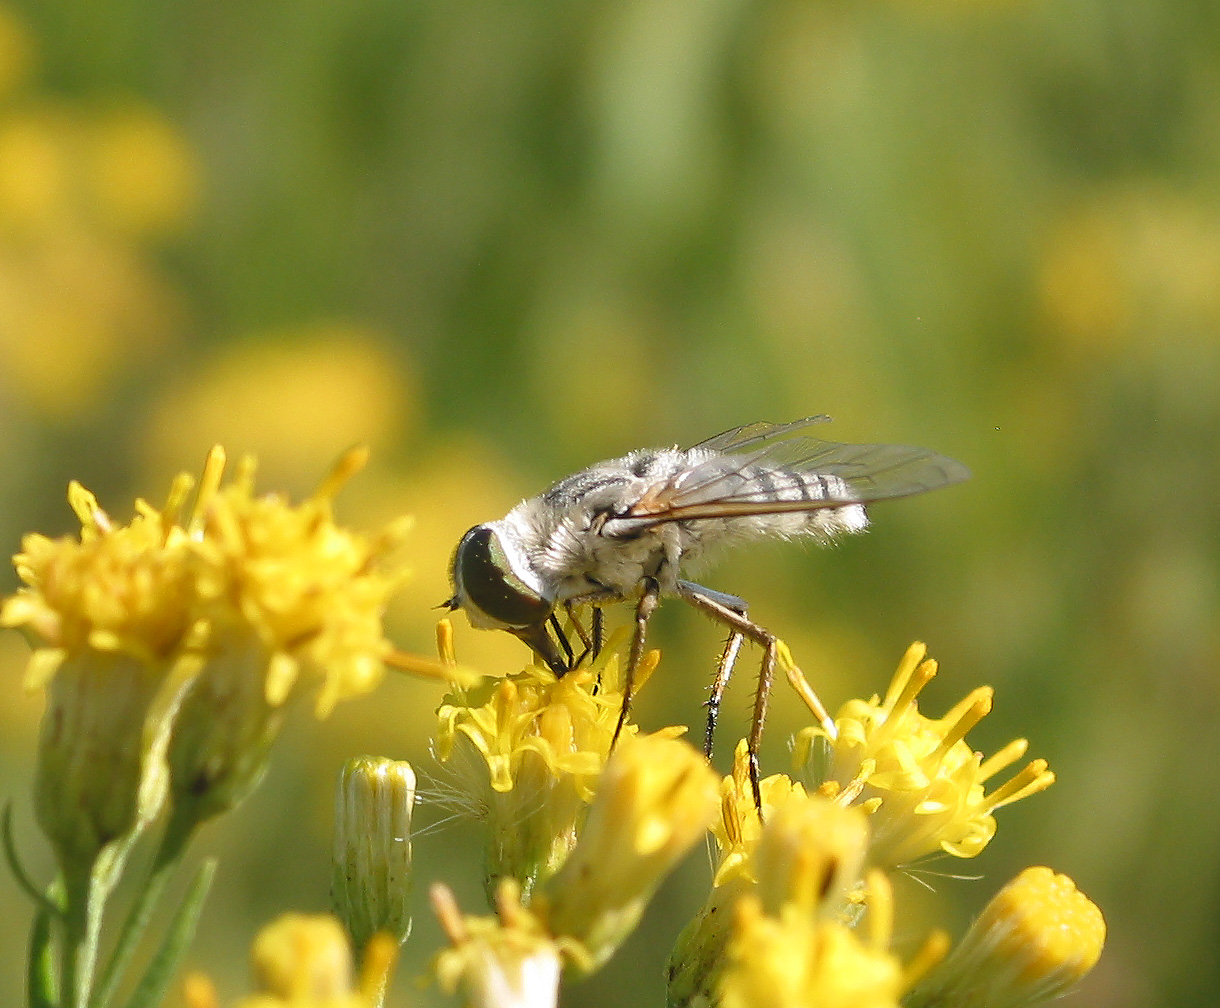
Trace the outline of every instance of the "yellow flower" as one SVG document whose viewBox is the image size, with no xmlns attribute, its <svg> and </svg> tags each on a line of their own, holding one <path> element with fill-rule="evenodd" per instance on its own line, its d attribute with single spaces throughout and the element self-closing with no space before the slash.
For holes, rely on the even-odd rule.
<svg viewBox="0 0 1220 1008">
<path fill-rule="evenodd" d="M 53 540 L 29 534 L 14 561 L 24 587 L 0 605 L 0 625 L 22 629 L 35 647 L 25 675 L 27 688 L 47 687 L 47 709 L 43 720 L 35 787 L 35 804 L 40 825 L 51 841 L 67 878 L 80 882 L 88 873 L 103 848 L 147 823 L 157 813 L 164 795 L 163 755 L 166 725 L 189 664 L 178 660 L 193 626 L 189 541 L 174 521 L 190 482 L 182 477 L 174 484 L 164 513 L 138 500 L 132 523 L 117 528 L 90 493 L 73 482 L 68 498 L 82 525 L 79 536 Z"/>
<path fill-rule="evenodd" d="M 339 700 L 371 691 L 384 673 L 383 659 L 392 648 L 382 635 L 381 618 L 387 599 L 402 574 L 381 570 L 383 559 L 397 544 L 406 526 L 399 521 L 374 538 L 364 538 L 333 524 L 332 495 L 365 463 L 367 453 L 360 449 L 344 455 L 314 496 L 295 508 L 276 495 L 256 496 L 253 489 L 254 462 L 244 460 L 233 483 L 220 487 L 223 454 L 214 450 L 187 530 L 191 541 L 197 618 L 207 635 L 201 650 L 206 663 L 184 698 L 169 746 L 174 818 L 167 836 L 185 836 L 200 822 L 233 806 L 257 783 L 282 724 L 288 700 L 319 682 L 315 711 L 324 718 Z"/>
<path fill-rule="evenodd" d="M 620 657 L 613 638 L 597 660 L 557 679 L 550 670 L 537 663 L 471 693 L 459 692 L 440 707 L 434 745 L 437 759 L 455 769 L 464 804 L 473 805 L 488 822 L 489 832 L 486 869 L 489 894 L 503 875 L 517 879 L 528 897 L 537 881 L 553 875 L 570 852 L 608 755 L 621 706 Z M 652 651 L 643 662 L 636 681 L 641 684 L 656 666 L 658 655 Z M 621 742 L 638 730 L 630 723 L 624 727 Z"/>
<path fill-rule="evenodd" d="M 394 962 L 396 944 L 386 936 L 377 936 L 366 955 L 359 978 L 354 980 L 351 954 L 346 935 L 337 920 L 327 915 L 310 915 L 287 913 L 261 930 L 255 941 L 252 957 L 258 992 L 237 1001 L 237 1008 L 376 1008 Z M 195 972 L 184 980 L 184 996 L 189 1008 L 218 1008 L 219 1002 L 210 979 Z"/>
<path fill-rule="evenodd" d="M 69 488 L 69 500 L 81 523 L 80 538 L 49 539 L 36 533 L 23 537 L 23 551 L 13 559 L 24 586 L 0 606 L 0 626 L 23 628 L 33 640 L 35 651 L 27 672 L 27 688 L 43 686 L 67 655 L 100 652 L 125 655 L 149 664 L 165 663 L 180 651 L 194 619 L 194 579 L 188 538 L 174 520 L 190 481 L 184 475 L 175 482 L 164 513 L 139 500 L 131 524 L 117 528 L 90 493 L 74 481 Z"/>
<path fill-rule="evenodd" d="M 1026 753 L 1026 740 L 1016 740 L 985 761 L 964 742 L 964 735 L 990 711 L 992 692 L 987 686 L 974 690 L 941 719 L 929 719 L 918 711 L 915 698 L 936 672 L 936 662 L 924 659 L 927 648 L 918 642 L 908 649 L 883 699 L 853 700 L 844 705 L 835 721 L 836 738 L 821 727 L 806 728 L 797 736 L 796 765 L 813 767 L 824 760 L 826 769 L 813 771 L 825 794 L 859 804 L 871 813 L 870 863 L 889 869 L 942 850 L 957 857 L 974 857 L 988 844 L 996 829 L 992 811 L 1048 787 L 1055 779 L 1044 760 L 1034 760 L 1002 786 L 986 794 L 983 783 Z"/>
<path fill-rule="evenodd" d="M 1100 910 L 1077 888 L 1071 879 L 1042 866 L 1026 869 L 996 894 L 953 951 L 911 995 L 908 1008 L 1025 1008 L 1063 995 L 1091 970 L 1100 957 L 1107 929 Z"/>
<path fill-rule="evenodd" d="M 680 935 L 667 966 L 669 1005 L 676 1006 L 703 1004 L 713 998 L 726 962 L 725 951 L 732 935 L 735 909 L 743 899 L 756 900 L 762 913 L 776 917 L 789 904 L 811 920 L 834 920 L 845 915 L 849 893 L 856 888 L 868 843 L 868 820 L 862 810 L 844 807 L 820 794 L 811 795 L 784 775 L 774 775 L 762 781 L 763 819 L 760 823 L 748 775 L 748 755 L 744 741 L 738 745 L 733 773 L 721 782 L 721 815 L 713 830 L 721 855 L 707 903 Z"/>
<path fill-rule="evenodd" d="M 268 656 L 267 701 L 278 706 L 288 697 L 302 672 L 319 675 L 323 682 L 316 706 L 318 716 L 325 717 L 339 700 L 371 691 L 384 673 L 382 660 L 391 647 L 382 634 L 381 617 L 389 596 L 401 580 L 402 573 L 382 570 L 382 560 L 398 545 L 409 524 L 403 519 L 369 539 L 335 525 L 332 504 L 334 493 L 366 463 L 366 450 L 347 452 L 315 495 L 294 508 L 278 495 L 254 495 L 254 463 L 244 459 L 233 482 L 200 500 L 192 528 L 197 563 L 196 584 L 201 617 L 207 621 L 214 639 L 223 640 L 228 633 L 253 633 Z"/>
<path fill-rule="evenodd" d="M 187 219 L 194 205 L 199 184 L 194 156 L 181 134 L 160 114 L 153 109 L 131 104 L 92 124 L 85 149 L 87 170 L 85 180 L 91 189 L 92 203 L 103 222 L 121 233 L 139 235 L 160 233 L 177 226 Z"/>
<path fill-rule="evenodd" d="M 906 982 L 901 964 L 889 950 L 889 920 L 884 920 L 862 941 L 853 930 L 835 921 L 819 921 L 795 903 L 785 903 L 774 916 L 764 912 L 760 899 L 748 894 L 736 904 L 732 938 L 726 951 L 726 966 L 720 982 L 720 1008 L 897 1008 Z M 886 886 L 879 874 L 869 884 Z"/>
<path fill-rule="evenodd" d="M 381 1008 L 397 954 L 397 942 L 386 934 L 375 934 L 364 951 L 358 975 L 353 977 L 352 957 L 346 934 L 336 919 L 330 916 L 287 913 L 261 930 L 254 943 L 252 959 L 258 992 L 238 1001 L 235 1008 Z M 211 980 L 197 971 L 184 978 L 183 995 L 188 1008 L 219 1008 L 220 1003 Z"/>
<path fill-rule="evenodd" d="M 604 963 L 633 929 L 661 879 L 702 836 L 717 812 L 717 779 L 703 756 L 686 742 L 662 734 L 622 738 L 600 776 L 596 796 L 576 846 L 562 868 L 547 882 L 537 906 L 552 932 L 580 943 L 587 950 L 593 969 Z"/>
<path fill-rule="evenodd" d="M 496 917 L 462 917 L 450 889 L 438 882 L 430 892 L 432 904 L 452 947 L 440 953 L 433 964 L 440 987 L 451 994 L 461 989 L 467 1008 L 548 1008 L 557 1004 L 562 961 L 576 952 L 570 943 L 555 940 L 536 916 L 522 906 L 520 889 L 512 879 L 502 880 L 495 894 Z"/>
<path fill-rule="evenodd" d="M 0 625 L 24 629 L 36 647 L 26 675 L 27 686 L 50 684 L 37 787 L 40 820 L 63 858 L 81 861 L 156 812 L 166 781 L 148 772 L 160 765 L 170 718 L 175 723 L 168 750 L 175 810 L 173 837 L 184 838 L 195 823 L 230 806 L 257 780 L 281 723 L 286 699 L 320 679 L 317 712 L 324 716 L 339 699 L 368 691 L 379 682 L 389 644 L 381 634 L 381 613 L 400 575 L 381 571 L 380 562 L 402 535 L 401 522 L 370 540 L 338 528 L 332 520 L 333 493 L 365 462 L 362 450 L 346 454 L 316 495 L 295 509 L 275 496 L 254 497 L 252 461 L 243 463 L 233 484 L 222 487 L 224 452 L 212 450 L 190 515 L 180 516 L 193 482 L 185 473 L 174 481 L 163 511 L 138 500 L 131 524 L 117 527 L 89 492 L 73 483 L 68 497 L 83 526 L 77 539 L 28 535 L 14 563 L 25 586 L 0 606 Z"/>
</svg>

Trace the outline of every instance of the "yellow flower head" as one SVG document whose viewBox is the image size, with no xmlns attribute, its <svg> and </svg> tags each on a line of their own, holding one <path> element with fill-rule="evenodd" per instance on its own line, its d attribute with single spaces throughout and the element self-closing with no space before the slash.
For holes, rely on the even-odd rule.
<svg viewBox="0 0 1220 1008">
<path fill-rule="evenodd" d="M 209 456 L 192 511 L 181 514 L 194 481 L 185 473 L 174 479 L 164 510 L 137 500 L 132 522 L 117 527 L 89 492 L 73 482 L 68 497 L 83 526 L 78 538 L 26 537 L 15 564 L 25 586 L 0 606 L 0 625 L 24 629 L 36 647 L 25 679 L 30 686 L 50 684 L 36 790 L 40 821 L 65 864 L 84 869 L 100 848 L 153 816 L 166 787 L 162 769 L 169 723 L 175 725 L 168 751 L 179 832 L 235 802 L 257 780 L 279 727 L 282 706 L 305 671 L 322 680 L 317 712 L 324 715 L 338 699 L 372 689 L 382 672 L 381 658 L 390 648 L 381 633 L 381 612 L 400 575 L 380 572 L 377 564 L 402 533 L 400 524 L 369 541 L 334 526 L 330 501 L 338 487 L 363 464 L 365 452 L 349 452 L 314 497 L 295 509 L 276 497 L 253 496 L 253 462 L 244 462 L 233 484 L 221 487 L 225 457 L 218 447 Z M 179 708 L 182 686 L 191 681 Z"/>
<path fill-rule="evenodd" d="M 1032 867 L 1022 872 L 994 896 L 957 946 L 912 994 L 910 1008 L 1025 1008 L 1063 995 L 1091 970 L 1100 957 L 1107 930 L 1100 910 L 1078 889 L 1070 878 L 1045 867 Z"/>
<path fill-rule="evenodd" d="M 1034 760 L 1002 786 L 986 794 L 983 783 L 1026 753 L 1026 740 L 1016 740 L 985 761 L 964 742 L 965 734 L 989 712 L 993 693 L 987 686 L 974 690 L 941 719 L 931 719 L 918 712 L 916 696 L 936 672 L 936 662 L 925 659 L 926 647 L 919 642 L 909 647 L 883 699 L 848 701 L 835 720 L 835 738 L 822 727 L 805 728 L 797 737 L 797 766 L 813 764 L 823 755 L 828 765 L 818 774 L 823 792 L 844 802 L 857 803 L 872 813 L 870 863 L 890 869 L 942 850 L 957 857 L 974 857 L 988 844 L 996 829 L 992 811 L 1048 787 L 1055 779 L 1044 760 Z"/>
<path fill-rule="evenodd" d="M 80 536 L 52 540 L 36 533 L 23 537 L 23 551 L 13 560 L 24 587 L 0 605 L 0 626 L 24 629 L 36 648 L 25 679 L 31 689 L 46 684 L 65 657 L 91 651 L 125 655 L 161 667 L 183 647 L 194 618 L 194 582 L 189 541 L 175 519 L 191 483 L 185 473 L 174 482 L 166 508 L 160 512 L 138 499 L 132 523 L 117 527 L 91 494 L 74 481 L 69 488 L 69 501 L 81 523 Z"/>
<path fill-rule="evenodd" d="M 557 871 L 576 841 L 576 832 L 593 795 L 609 752 L 622 703 L 620 655 L 612 639 L 597 660 L 559 677 L 537 662 L 516 674 L 488 683 L 478 690 L 454 694 L 439 708 L 434 747 L 437 759 L 456 770 L 463 803 L 474 806 L 487 821 L 490 831 L 487 872 L 490 893 L 502 875 L 518 879 L 528 897 L 535 883 Z M 656 666 L 659 655 L 651 651 L 641 664 L 636 683 L 642 683 Z M 636 725 L 625 725 L 620 742 L 636 732 Z"/>
<path fill-rule="evenodd" d="M 904 985 L 903 967 L 888 949 L 888 934 L 870 936 L 870 941 L 861 941 L 854 931 L 837 922 L 816 920 L 795 904 L 785 904 L 774 917 L 764 913 L 760 900 L 747 894 L 736 906 L 733 935 L 726 952 L 727 963 L 719 984 L 721 1008 L 897 1008 Z"/>
<path fill-rule="evenodd" d="M 676 1006 L 703 1004 L 712 999 L 726 963 L 726 947 L 732 937 L 736 908 L 744 899 L 756 900 L 762 913 L 776 916 L 788 904 L 810 920 L 834 920 L 845 914 L 849 892 L 856 887 L 869 842 L 866 815 L 859 809 L 847 808 L 819 794 L 810 795 L 784 775 L 774 775 L 762 781 L 763 819 L 760 823 L 749 779 L 747 750 L 744 741 L 738 745 L 733 772 L 721 782 L 721 816 L 712 828 L 721 856 L 706 905 L 681 933 L 667 966 L 669 1004 Z"/>
<path fill-rule="evenodd" d="M 164 512 L 139 501 L 131 524 L 117 527 L 89 492 L 73 482 L 68 498 L 81 523 L 80 536 L 55 540 L 28 534 L 14 563 L 25 586 L 0 606 L 0 625 L 22 629 L 35 647 L 26 674 L 27 688 L 47 686 L 47 705 L 38 757 L 34 800 L 40 825 L 53 844 L 66 878 L 86 877 L 103 848 L 146 824 L 158 812 L 165 790 L 162 756 L 166 724 L 183 676 L 174 674 L 194 621 L 189 541 L 175 519 L 191 482 L 184 475 L 174 482 Z"/>
<path fill-rule="evenodd" d="M 330 916 L 287 913 L 262 929 L 254 942 L 252 957 L 258 993 L 239 999 L 235 1008 L 376 1008 L 382 1004 L 383 995 L 396 959 L 397 943 L 386 934 L 375 935 L 364 951 L 359 976 L 354 979 L 351 951 L 340 923 Z M 219 1008 L 220 1003 L 211 980 L 202 973 L 190 973 L 183 981 L 183 995 L 188 1008 Z"/>
<path fill-rule="evenodd" d="M 494 897 L 497 912 L 495 917 L 462 916 L 450 890 L 440 883 L 431 887 L 432 904 L 452 945 L 437 956 L 434 966 L 439 985 L 450 994 L 462 990 L 468 1008 L 545 1008 L 556 1005 L 563 958 L 577 952 L 569 943 L 555 940 L 537 917 L 521 905 L 519 888 L 512 879 L 502 879 Z"/>
<path fill-rule="evenodd" d="M 283 703 L 303 672 L 319 675 L 324 682 L 317 701 L 317 714 L 324 717 L 339 700 L 367 692 L 379 682 L 390 645 L 382 635 L 381 618 L 389 596 L 402 579 L 402 571 L 383 571 L 381 561 L 399 542 L 408 524 L 402 520 L 370 539 L 335 525 L 332 510 L 333 495 L 365 463 L 368 452 L 358 449 L 345 455 L 313 497 L 294 507 L 277 495 L 255 495 L 253 460 L 244 459 L 233 482 L 223 487 L 203 487 L 191 529 L 196 559 L 199 611 L 215 638 L 252 633 L 268 655 L 266 694 L 271 705 Z"/>
<path fill-rule="evenodd" d="M 371 690 L 383 674 L 382 658 L 391 648 L 381 633 L 381 616 L 388 596 L 402 574 L 381 571 L 381 562 L 403 533 L 402 521 L 370 540 L 334 525 L 331 500 L 341 485 L 363 465 L 368 453 L 358 449 L 343 456 L 314 496 L 295 508 L 278 496 L 253 494 L 253 460 L 244 460 L 233 483 L 222 487 L 223 452 L 213 449 L 186 532 L 191 549 L 196 618 L 204 639 L 198 646 L 203 666 L 184 698 L 169 745 L 173 814 L 166 836 L 172 843 L 185 839 L 197 824 L 234 806 L 258 781 L 283 723 L 288 699 L 320 680 L 315 712 L 324 717 L 339 700 Z"/>
</svg>

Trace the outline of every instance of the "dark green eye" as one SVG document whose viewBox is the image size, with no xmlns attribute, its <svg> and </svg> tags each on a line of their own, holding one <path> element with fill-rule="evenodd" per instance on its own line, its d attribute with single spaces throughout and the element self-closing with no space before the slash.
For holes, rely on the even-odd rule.
<svg viewBox="0 0 1220 1008">
<path fill-rule="evenodd" d="M 457 548 L 453 563 L 454 580 L 459 598 L 464 594 L 471 604 L 487 617 L 511 627 L 525 627 L 542 623 L 552 613 L 553 605 L 527 584 L 515 573 L 498 537 L 490 527 L 483 525 L 472 528 L 464 535 Z"/>
</svg>

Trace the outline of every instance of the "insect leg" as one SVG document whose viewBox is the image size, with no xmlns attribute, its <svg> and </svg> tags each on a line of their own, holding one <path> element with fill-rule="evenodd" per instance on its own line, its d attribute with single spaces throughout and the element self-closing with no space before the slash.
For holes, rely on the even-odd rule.
<svg viewBox="0 0 1220 1008">
<path fill-rule="evenodd" d="M 592 656 L 595 660 L 600 654 L 604 643 L 604 614 L 601 606 L 594 606 L 591 618 L 592 642 Z"/>
<path fill-rule="evenodd" d="M 549 621 L 562 650 L 566 658 L 566 664 L 569 671 L 575 667 L 576 663 L 573 650 L 569 641 L 562 628 L 557 617 L 553 612 L 549 618 Z"/>
<path fill-rule="evenodd" d="M 584 649 L 573 663 L 573 667 L 579 666 L 592 652 L 592 643 L 575 612 L 575 607 L 571 599 L 564 601 L 565 612 L 573 628 L 580 639 Z"/>
<path fill-rule="evenodd" d="M 705 734 L 705 755 L 710 761 L 713 751 L 714 735 L 722 699 L 744 640 L 743 634 L 733 629 L 727 639 L 718 664 L 717 673 L 710 690 L 709 696 L 705 704 L 708 713 Z"/>
<path fill-rule="evenodd" d="M 677 586 L 679 595 L 694 606 L 729 627 L 732 633 L 739 634 L 764 647 L 764 654 L 757 686 L 750 733 L 747 742 L 749 773 L 754 800 L 761 816 L 762 807 L 758 753 L 765 721 L 778 651 L 778 642 L 775 635 L 696 585 L 680 581 Z"/>
<path fill-rule="evenodd" d="M 731 629 L 718 663 L 717 672 L 705 705 L 708 711 L 704 749 L 706 757 L 710 760 L 713 750 L 714 735 L 722 699 L 744 640 L 744 635 L 739 630 Z M 747 616 L 747 604 L 739 597 L 715 591 L 692 582 L 678 581 L 680 589 L 701 595 L 723 605 L 743 617 Z"/>
<path fill-rule="evenodd" d="M 623 683 L 623 699 L 618 720 L 611 743 L 611 748 L 616 743 L 628 715 L 634 688 L 634 677 L 643 654 L 646 637 L 647 623 L 657 605 L 659 597 L 659 583 L 653 578 L 644 578 L 644 591 L 636 607 L 636 624 Z"/>
</svg>

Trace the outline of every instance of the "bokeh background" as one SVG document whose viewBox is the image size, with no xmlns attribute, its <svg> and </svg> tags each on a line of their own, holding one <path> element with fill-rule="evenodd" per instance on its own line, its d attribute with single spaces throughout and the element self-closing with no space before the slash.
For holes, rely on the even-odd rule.
<svg viewBox="0 0 1220 1008">
<path fill-rule="evenodd" d="M 751 599 L 756 616 L 785 637 L 829 703 L 882 689 L 908 641 L 925 638 L 943 666 L 925 701 L 935 715 L 980 682 L 997 687 L 996 711 L 970 737 L 987 752 L 1022 734 L 1061 776 L 1052 790 L 1001 813 L 999 837 L 977 861 L 933 865 L 948 876 L 900 884 L 900 940 L 914 944 L 936 918 L 959 929 L 997 886 L 1028 863 L 1069 872 L 1108 914 L 1110 941 L 1074 1005 L 1214 1005 L 1220 982 L 1220 731 L 1218 727 L 1220 474 L 1220 6 L 1201 0 L 621 0 L 595 4 L 412 0 L 162 3 L 151 0 L 3 0 L 0 26 L 0 544 L 13 553 L 23 531 L 74 532 L 64 486 L 79 478 L 123 521 L 137 493 L 160 500 L 174 471 L 197 468 L 211 443 L 259 454 L 263 485 L 306 494 L 345 446 L 371 443 L 374 465 L 345 492 L 341 517 L 362 528 L 411 511 L 413 580 L 390 615 L 402 646 L 428 652 L 449 553 L 461 532 L 579 466 L 641 445 L 689 443 L 742 422 L 832 413 L 831 437 L 926 444 L 968 462 L 975 475 L 966 485 L 874 509 L 875 531 L 827 552 L 781 544 L 737 553 L 704 580 Z M 231 998 L 244 989 L 248 941 L 280 910 L 326 908 L 332 775 L 346 756 L 372 751 L 430 765 L 425 742 L 439 690 L 395 677 L 371 697 L 288 731 L 263 789 L 198 844 L 223 860 L 193 959 Z M 603 976 L 565 992 L 571 1006 L 661 1004 L 661 966 L 674 934 L 698 904 L 707 866 L 697 854 L 664 889 L 640 932 Z M 696 722 L 719 633 L 673 603 L 656 620 L 664 664 L 637 707 L 645 726 Z M 432 877 L 450 881 L 470 909 L 479 907 L 478 826 L 456 822 L 418 840 L 420 907 L 404 961 L 397 1004 L 443 1004 L 411 984 L 439 940 L 421 895 Z M 46 875 L 27 795 L 41 699 L 19 693 L 24 644 L 0 636 L 0 784 L 16 801 L 19 844 Z M 19 1004 L 27 909 L 7 874 L 0 878 L 0 1004 Z M 520 644 L 459 625 L 458 650 L 466 662 L 500 673 L 521 665 Z M 779 689 L 764 759 L 769 770 L 785 768 L 785 739 L 801 721 L 797 700 Z M 721 762 L 747 721 L 745 674 L 724 707 Z"/>
</svg>

